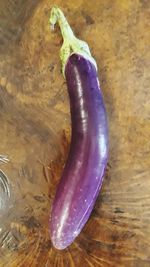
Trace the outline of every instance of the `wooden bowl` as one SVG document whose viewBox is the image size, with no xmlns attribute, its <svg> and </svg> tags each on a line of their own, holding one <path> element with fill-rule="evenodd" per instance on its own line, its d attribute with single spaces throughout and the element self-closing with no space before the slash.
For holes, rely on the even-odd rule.
<svg viewBox="0 0 150 267">
<path fill-rule="evenodd" d="M 99 68 L 99 76 L 109 118 L 110 144 L 109 162 L 102 190 L 90 219 L 77 239 L 67 250 L 59 251 L 52 247 L 49 231 L 49 216 L 55 192 L 68 152 L 70 141 L 70 120 L 69 103 L 66 84 L 62 75 L 59 53 L 62 41 L 58 27 L 53 34 L 48 25 L 49 15 L 53 2 L 46 0 L 42 1 L 34 0 L 8 1 L 0 0 L 0 7 L 0 141 L 0 155 L 5 155 L 9 158 L 9 162 L 0 164 L 1 173 L 0 178 L 0 267 L 91 267 L 106 266 L 119 267 L 123 266 L 140 267 L 150 266 L 150 135 L 150 112 L 149 93 L 150 71 L 149 67 L 150 57 L 149 14 L 150 2 L 142 0 L 138 1 L 117 1 L 103 0 L 87 1 L 83 0 L 73 1 L 55 1 L 63 10 L 78 37 L 87 41 L 96 60 Z"/>
</svg>

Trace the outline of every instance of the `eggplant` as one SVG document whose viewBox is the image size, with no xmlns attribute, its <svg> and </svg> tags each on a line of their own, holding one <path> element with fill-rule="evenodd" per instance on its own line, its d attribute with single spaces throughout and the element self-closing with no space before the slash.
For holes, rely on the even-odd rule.
<svg viewBox="0 0 150 267">
<path fill-rule="evenodd" d="M 79 234 L 89 218 L 93 208 L 101 187 L 108 158 L 108 128 L 107 117 L 103 97 L 98 78 L 96 63 L 90 52 L 88 45 L 75 37 L 62 11 L 57 7 L 53 7 L 51 11 L 50 22 L 53 29 L 55 24 L 58 21 L 61 31 L 64 40 L 60 55 L 62 63 L 62 70 L 66 80 L 70 102 L 71 122 L 72 131 L 70 149 L 55 196 L 50 217 L 50 227 L 51 239 L 54 247 L 61 250 L 69 246 Z"/>
</svg>

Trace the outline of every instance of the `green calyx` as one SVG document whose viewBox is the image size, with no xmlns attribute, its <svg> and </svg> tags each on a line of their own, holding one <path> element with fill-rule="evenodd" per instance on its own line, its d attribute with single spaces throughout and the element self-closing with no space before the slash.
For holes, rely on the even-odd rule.
<svg viewBox="0 0 150 267">
<path fill-rule="evenodd" d="M 94 59 L 91 55 L 88 44 L 85 42 L 76 38 L 73 32 L 64 15 L 62 11 L 57 7 L 53 7 L 51 11 L 50 17 L 49 21 L 52 29 L 54 29 L 55 24 L 58 22 L 61 32 L 63 39 L 63 44 L 60 51 L 60 59 L 61 57 L 63 75 L 65 76 L 65 68 L 67 61 L 71 54 L 72 54 L 76 53 L 81 55 L 93 63 L 97 70 L 97 65 Z"/>
</svg>

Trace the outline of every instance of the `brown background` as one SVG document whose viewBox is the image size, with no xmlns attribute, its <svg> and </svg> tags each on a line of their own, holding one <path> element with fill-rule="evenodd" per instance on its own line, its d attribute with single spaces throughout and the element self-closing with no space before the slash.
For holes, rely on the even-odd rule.
<svg viewBox="0 0 150 267">
<path fill-rule="evenodd" d="M 138 267 L 150 267 L 150 93 L 150 0 L 99 0 L 91 1 L 79 0 L 55 1 L 62 8 L 77 36 L 82 39 L 87 41 L 96 60 L 99 68 L 99 75 L 108 114 L 110 135 L 110 151 L 109 162 L 102 190 L 91 217 L 81 234 L 69 248 L 63 251 L 59 251 L 52 248 L 49 234 L 48 222 L 51 205 L 64 163 L 68 152 L 70 140 L 70 124 L 69 103 L 65 81 L 62 76 L 59 55 L 59 51 L 62 41 L 58 26 L 55 33 L 51 33 L 48 25 L 49 13 L 54 1 L 48 0 L 39 1 L 23 0 L 0 0 L 0 141 L 0 154 L 8 155 L 10 162 L 6 164 L 0 164 L 0 167 L 8 177 L 8 182 L 0 180 L 0 267 L 95 267 L 102 266 L 119 267 L 123 266 Z"/>
</svg>

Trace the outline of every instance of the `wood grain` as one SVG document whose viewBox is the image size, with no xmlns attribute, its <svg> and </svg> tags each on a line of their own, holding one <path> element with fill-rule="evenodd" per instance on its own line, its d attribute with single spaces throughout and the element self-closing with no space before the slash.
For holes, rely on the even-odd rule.
<svg viewBox="0 0 150 267">
<path fill-rule="evenodd" d="M 63 10 L 78 37 L 88 42 L 99 67 L 99 75 L 109 118 L 110 142 L 110 153 L 109 162 L 102 190 L 90 219 L 77 239 L 68 249 L 61 251 L 54 249 L 51 244 L 49 232 L 49 215 L 56 188 L 68 153 L 70 141 L 70 122 L 69 103 L 66 84 L 61 73 L 59 51 L 62 41 L 58 27 L 54 33 L 50 32 L 48 23 L 49 15 L 53 2 L 48 0 L 38 1 L 21 0 L 21 1 L 0 0 L 0 141 L 0 155 L 5 155 L 9 158 L 9 162 L 5 163 L 0 162 L 0 168 L 7 177 L 0 180 L 0 267 L 96 267 L 100 266 L 105 267 L 150 267 L 150 140 L 150 96 L 149 92 L 150 76 L 150 33 L 149 29 L 150 7 L 150 1 L 142 0 L 95 0 L 95 2 L 82 0 L 73 1 L 69 0 L 65 1 L 59 0 L 55 1 Z"/>
</svg>

